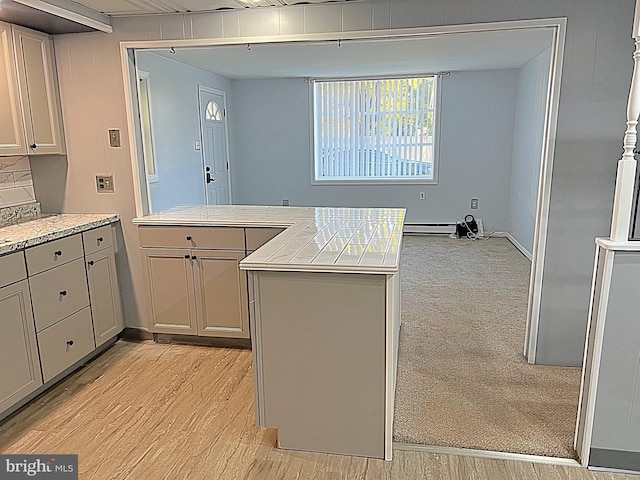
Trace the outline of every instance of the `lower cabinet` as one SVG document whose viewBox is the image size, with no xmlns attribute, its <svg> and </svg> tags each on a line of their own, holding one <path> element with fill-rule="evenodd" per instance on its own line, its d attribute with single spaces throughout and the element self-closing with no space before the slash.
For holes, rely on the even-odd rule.
<svg viewBox="0 0 640 480">
<path fill-rule="evenodd" d="M 155 333 L 178 333 L 188 335 L 197 335 L 193 268 L 190 251 L 178 249 L 141 248 L 145 283 L 146 302 L 152 321 L 149 329 Z"/>
<path fill-rule="evenodd" d="M 239 263 L 245 257 L 244 252 L 193 250 L 193 265 L 195 276 L 196 311 L 198 335 L 222 337 L 249 338 L 248 319 L 247 272 L 240 270 Z"/>
<path fill-rule="evenodd" d="M 50 385 L 61 374 L 91 355 L 99 347 L 117 336 L 123 328 L 123 322 L 116 270 L 112 227 L 108 225 L 31 247 L 23 251 L 0 256 L 0 346 L 0 408 L 0 420 L 26 402 L 27 397 L 38 394 Z"/>
<path fill-rule="evenodd" d="M 155 333 L 167 333 L 218 337 L 249 338 L 248 317 L 247 282 L 246 272 L 240 270 L 239 263 L 245 256 L 243 251 L 187 249 L 141 248 L 144 269 L 146 298 L 152 321 L 151 330 Z"/>
<path fill-rule="evenodd" d="M 43 383 L 41 373 L 29 292 L 28 282 L 24 280 L 0 289 L 0 357 L 0 363 L 3 367 L 0 376 L 0 413 L 39 388 Z"/>
<path fill-rule="evenodd" d="M 114 252 L 113 248 L 107 248 L 86 256 L 86 269 L 91 309 L 91 316 L 93 320 L 93 332 L 96 348 L 102 345 L 122 331 L 124 325 L 123 323 L 121 301 L 119 292 Z"/>
<path fill-rule="evenodd" d="M 43 330 L 37 334 L 40 352 L 43 379 L 45 383 L 49 381 L 86 356 L 94 350 L 94 337 L 91 324 L 91 310 L 87 307 Z"/>
</svg>

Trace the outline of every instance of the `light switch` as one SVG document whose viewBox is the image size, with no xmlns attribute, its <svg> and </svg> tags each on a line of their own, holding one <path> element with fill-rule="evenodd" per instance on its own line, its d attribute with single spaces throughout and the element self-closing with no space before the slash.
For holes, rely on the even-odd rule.
<svg viewBox="0 0 640 480">
<path fill-rule="evenodd" d="M 201 149 L 201 141 L 199 139 L 195 139 L 197 140 L 194 140 L 194 150 L 196 151 L 200 151 Z"/>
<path fill-rule="evenodd" d="M 110 129 L 108 130 L 109 134 L 109 143 L 110 147 L 115 148 L 117 148 L 121 147 L 121 139 L 120 130 L 118 129 Z"/>
<path fill-rule="evenodd" d="M 113 175 L 96 175 L 96 187 L 98 193 L 114 193 Z"/>
</svg>

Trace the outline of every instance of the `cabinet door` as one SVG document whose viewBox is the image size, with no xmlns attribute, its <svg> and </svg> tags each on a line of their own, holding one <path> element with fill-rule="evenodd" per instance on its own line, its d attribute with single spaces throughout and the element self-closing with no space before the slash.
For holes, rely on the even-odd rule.
<svg viewBox="0 0 640 480">
<path fill-rule="evenodd" d="M 0 353 L 0 384 L 0 412 L 5 410 L 40 387 L 43 383 L 41 374 L 36 341 L 35 328 L 31 310 L 28 282 L 25 280 L 0 289 Z"/>
<path fill-rule="evenodd" d="M 10 24 L 0 22 L 0 110 L 2 114 L 0 118 L 0 155 L 23 155 L 27 153 L 22 114 L 15 67 L 13 42 Z"/>
<path fill-rule="evenodd" d="M 98 347 L 118 334 L 123 328 L 122 312 L 117 277 L 115 259 L 113 248 L 109 248 L 86 256 L 87 275 L 95 341 L 96 347 Z"/>
<path fill-rule="evenodd" d="M 53 49 L 53 43 L 50 37 L 45 34 L 13 25 L 13 34 L 22 107 L 25 118 L 28 154 L 57 154 L 64 153 L 62 138 L 62 127 L 59 94 Z"/>
<path fill-rule="evenodd" d="M 154 333 L 174 333 L 195 335 L 197 332 L 196 323 L 193 269 L 190 251 L 186 249 L 172 249 L 142 248 L 141 251 L 145 284 L 145 293 L 148 312 L 150 319 L 149 330 Z"/>
<path fill-rule="evenodd" d="M 193 250 L 196 288 L 198 335 L 220 337 L 249 338 L 248 319 L 247 278 L 246 272 L 240 270 L 239 263 L 244 257 L 244 252 L 225 251 Z"/>
</svg>

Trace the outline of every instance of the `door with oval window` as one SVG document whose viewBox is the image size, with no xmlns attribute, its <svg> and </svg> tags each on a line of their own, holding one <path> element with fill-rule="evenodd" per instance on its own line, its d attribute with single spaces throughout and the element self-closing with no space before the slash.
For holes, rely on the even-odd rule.
<svg viewBox="0 0 640 480">
<path fill-rule="evenodd" d="M 203 177 L 205 184 L 206 199 L 208 205 L 222 205 L 230 203 L 229 175 L 229 166 L 227 142 L 226 122 L 225 93 L 217 90 L 200 85 L 198 90 L 200 110 L 201 143 L 203 163 Z"/>
</svg>

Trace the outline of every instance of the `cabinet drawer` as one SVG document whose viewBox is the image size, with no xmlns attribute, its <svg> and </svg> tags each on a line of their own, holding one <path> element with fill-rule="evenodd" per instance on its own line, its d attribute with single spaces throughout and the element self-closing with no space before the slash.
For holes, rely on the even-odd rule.
<svg viewBox="0 0 640 480">
<path fill-rule="evenodd" d="M 244 228 L 234 227 L 169 227 L 139 226 L 138 229 L 140 244 L 141 247 L 189 248 L 212 249 L 241 250 L 245 250 L 244 233 Z"/>
<path fill-rule="evenodd" d="M 54 267 L 79 258 L 83 255 L 82 239 L 80 233 L 72 236 L 66 237 L 30 248 L 26 249 L 26 260 L 30 277 L 34 275 Z"/>
<path fill-rule="evenodd" d="M 89 301 L 84 261 L 82 258 L 29 278 L 35 322 L 37 331 L 42 330 L 73 313 L 89 305 Z"/>
<path fill-rule="evenodd" d="M 85 255 L 89 255 L 93 253 L 113 246 L 113 234 L 111 224 L 91 230 L 82 233 Z"/>
<path fill-rule="evenodd" d="M 86 308 L 53 325 L 37 334 L 44 382 L 47 382 L 94 350 L 94 342 L 90 308 Z"/>
<path fill-rule="evenodd" d="M 285 230 L 282 228 L 271 228 L 261 227 L 259 228 L 246 228 L 246 250 L 251 251 L 256 250 L 279 234 Z"/>
<path fill-rule="evenodd" d="M 2 287 L 26 278 L 26 270 L 23 252 L 16 252 L 8 255 L 0 256 L 0 287 Z"/>
</svg>

